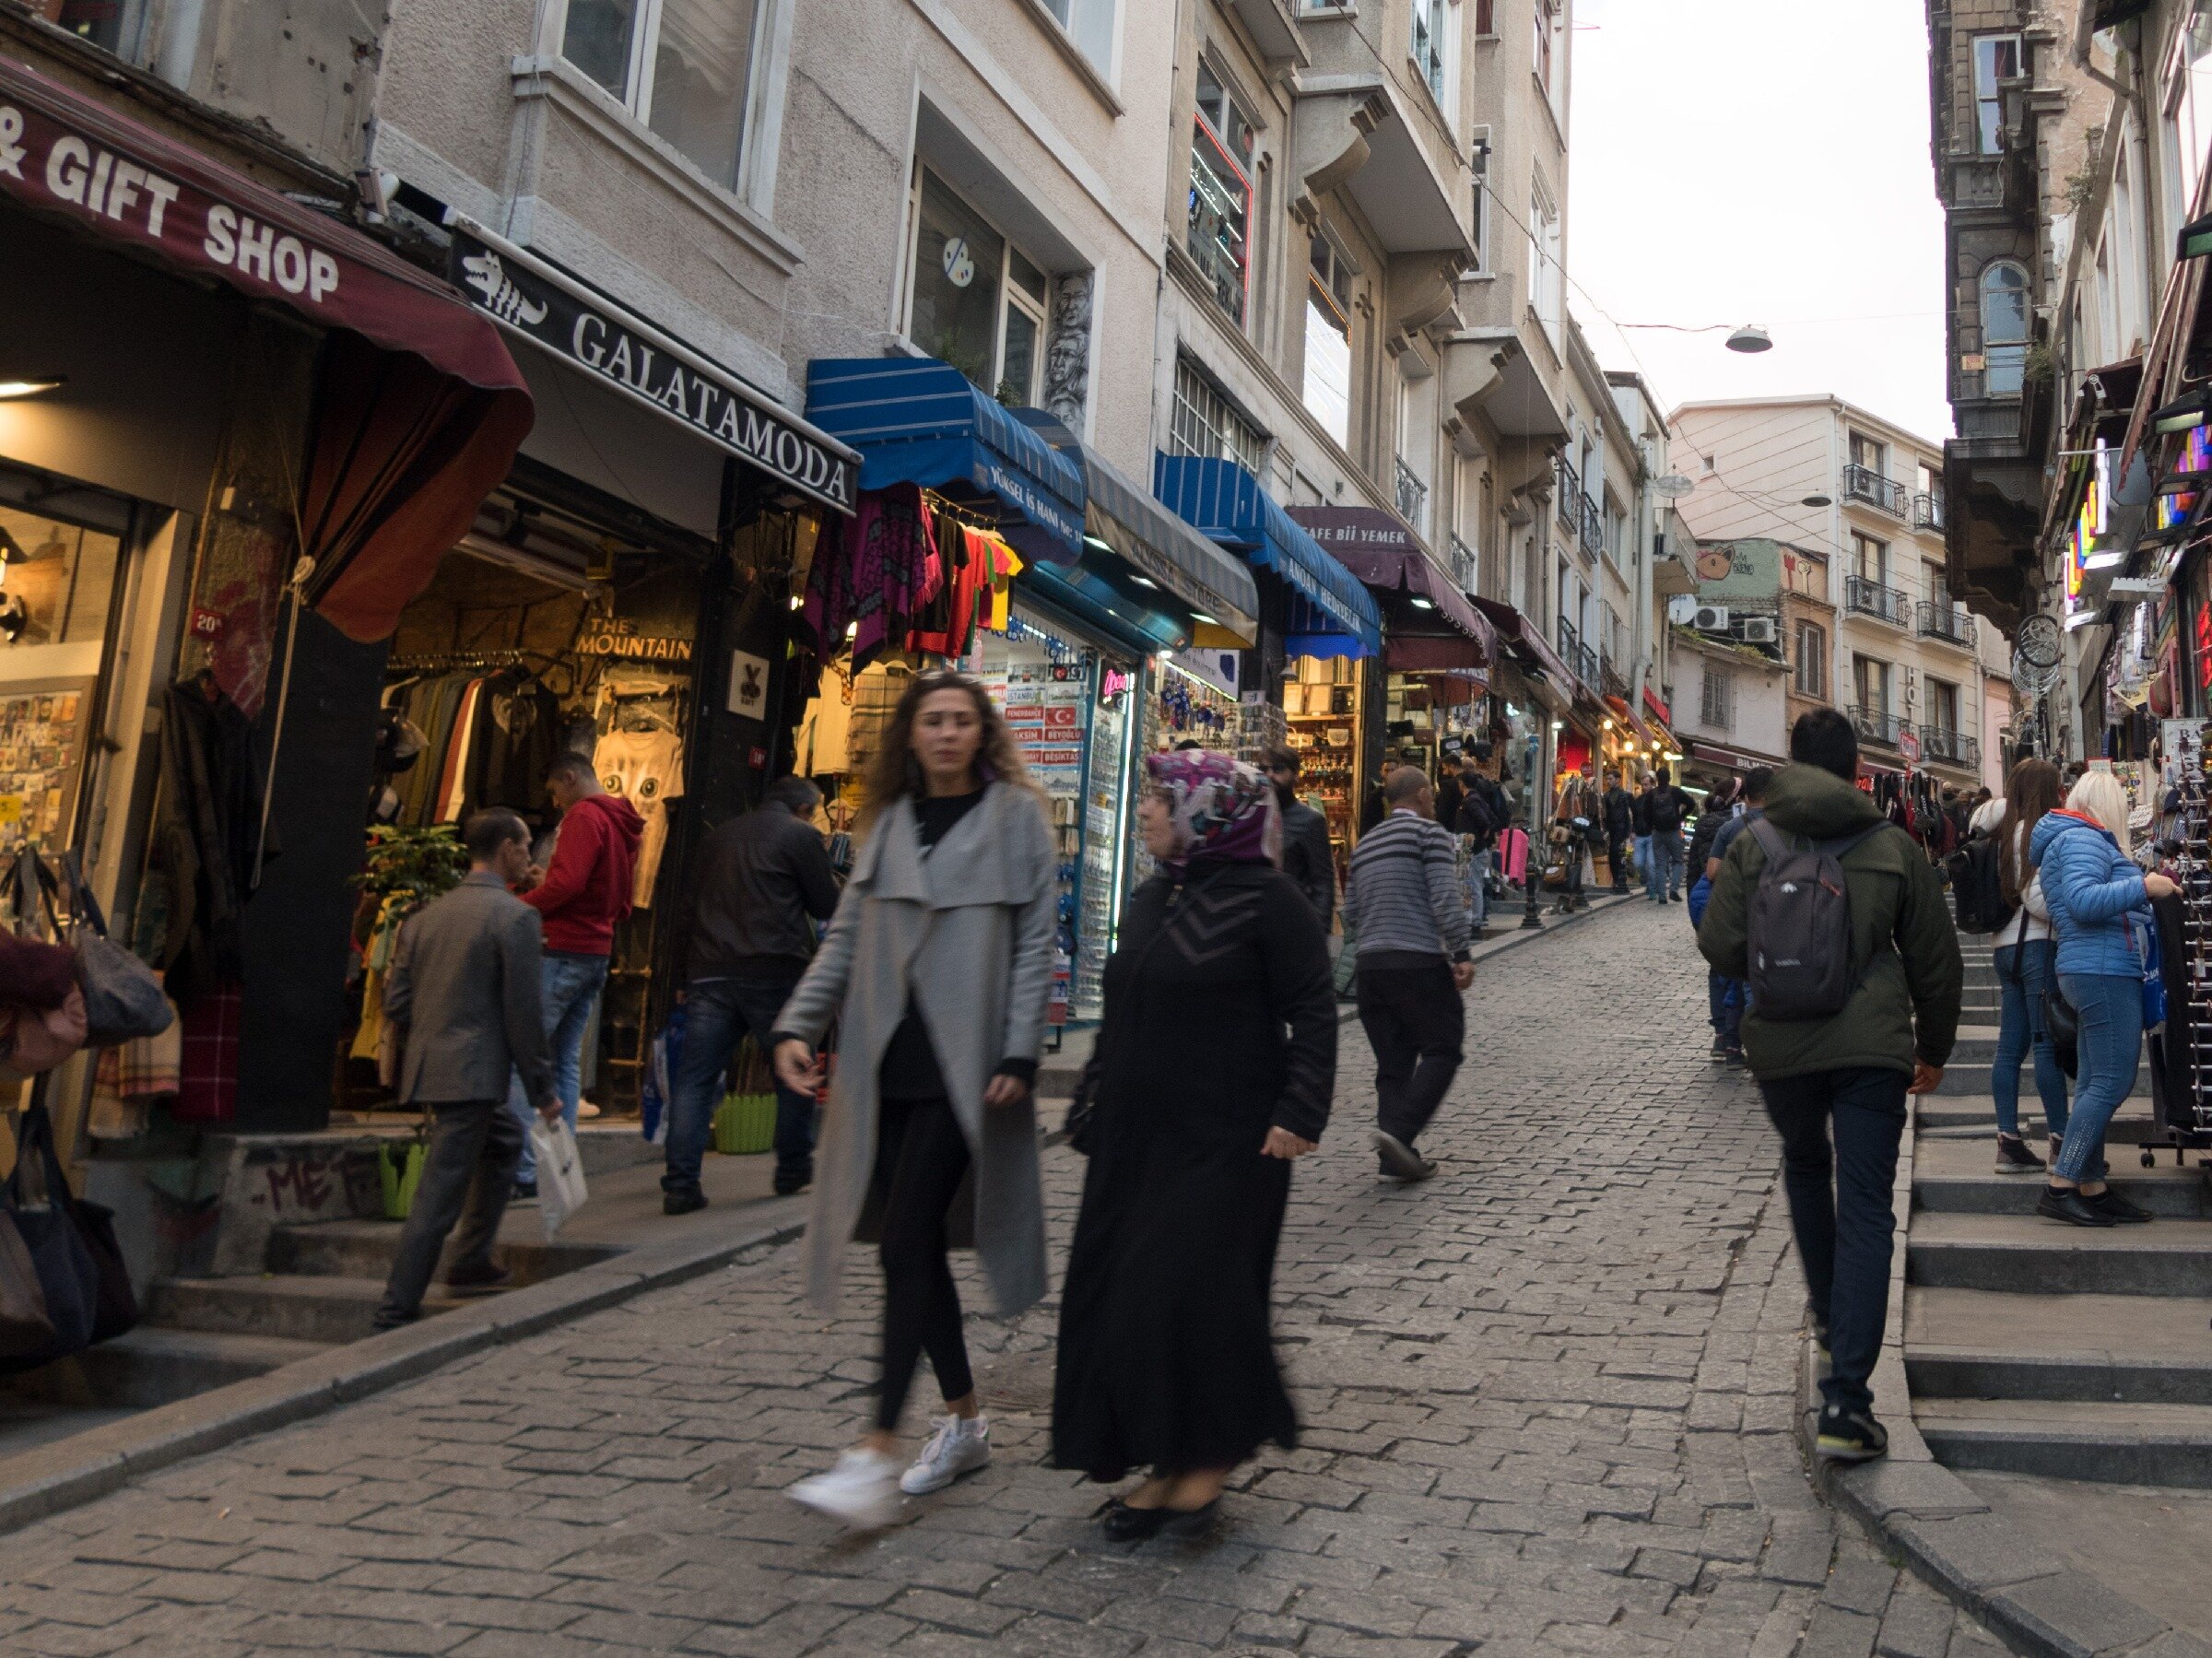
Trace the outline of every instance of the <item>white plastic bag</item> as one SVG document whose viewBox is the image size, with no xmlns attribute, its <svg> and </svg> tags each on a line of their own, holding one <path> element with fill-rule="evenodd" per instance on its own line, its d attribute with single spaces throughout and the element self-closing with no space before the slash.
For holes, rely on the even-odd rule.
<svg viewBox="0 0 2212 1658">
<path fill-rule="evenodd" d="M 558 1117 L 548 1122 L 543 1115 L 535 1115 L 529 1131 L 535 1162 L 539 1212 L 545 1238 L 550 1242 L 571 1214 L 586 1201 L 588 1194 L 576 1138 L 565 1121 Z"/>
</svg>

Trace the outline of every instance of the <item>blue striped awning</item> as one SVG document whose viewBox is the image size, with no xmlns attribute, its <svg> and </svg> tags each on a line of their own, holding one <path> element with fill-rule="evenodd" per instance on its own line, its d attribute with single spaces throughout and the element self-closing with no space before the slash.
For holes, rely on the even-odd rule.
<svg viewBox="0 0 2212 1658">
<path fill-rule="evenodd" d="M 934 359 L 823 359 L 809 363 L 806 418 L 850 445 L 863 456 L 858 485 L 863 490 L 904 483 L 936 488 L 958 486 L 997 501 L 1002 533 L 1029 557 L 1072 564 L 1081 553 L 1087 492 L 1080 468 L 973 386 L 956 368 Z"/>
<path fill-rule="evenodd" d="M 1376 603 L 1360 582 L 1285 512 L 1250 472 L 1225 459 L 1161 454 L 1155 456 L 1154 492 L 1162 502 L 1213 540 L 1240 551 L 1253 566 L 1272 570 L 1290 590 L 1293 602 L 1286 649 L 1293 655 L 1362 657 L 1381 653 L 1382 625 Z"/>
</svg>

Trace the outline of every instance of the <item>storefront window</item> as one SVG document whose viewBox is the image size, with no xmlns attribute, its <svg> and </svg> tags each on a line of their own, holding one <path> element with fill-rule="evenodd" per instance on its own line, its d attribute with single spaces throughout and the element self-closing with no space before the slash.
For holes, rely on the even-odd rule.
<svg viewBox="0 0 2212 1658">
<path fill-rule="evenodd" d="M 28 843 L 53 853 L 71 845 L 123 543 L 117 535 L 11 507 L 0 507 L 0 851 L 11 852 Z"/>
<path fill-rule="evenodd" d="M 1301 758 L 1300 790 L 1326 817 L 1340 879 L 1347 875 L 1350 853 L 1357 835 L 1364 782 L 1359 774 L 1363 692 L 1358 662 L 1346 658 L 1298 657 L 1288 665 L 1284 694 L 1288 746 Z"/>
</svg>

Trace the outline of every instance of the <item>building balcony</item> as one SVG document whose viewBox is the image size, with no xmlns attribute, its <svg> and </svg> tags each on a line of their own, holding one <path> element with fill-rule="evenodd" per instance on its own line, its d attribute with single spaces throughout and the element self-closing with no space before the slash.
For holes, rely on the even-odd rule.
<svg viewBox="0 0 2212 1658">
<path fill-rule="evenodd" d="M 1901 520 L 1908 518 L 1911 497 L 1903 484 L 1886 478 L 1872 469 L 1853 464 L 1844 467 L 1842 486 L 1846 499 L 1866 504 Z"/>
<path fill-rule="evenodd" d="M 1470 594 L 1478 592 L 1479 575 L 1479 559 L 1474 549 L 1456 533 L 1453 533 L 1446 541 L 1445 555 L 1453 581 L 1460 591 Z"/>
<path fill-rule="evenodd" d="M 1906 594 L 1861 576 L 1851 575 L 1844 578 L 1845 611 L 1869 616 L 1900 628 L 1911 626 L 1912 602 Z"/>
<path fill-rule="evenodd" d="M 1602 663 L 1599 652 L 1589 644 L 1582 644 L 1574 662 L 1579 676 L 1585 685 L 1595 688 L 1601 684 Z"/>
<path fill-rule="evenodd" d="M 1418 535 L 1426 535 L 1426 505 L 1430 486 L 1416 475 L 1403 457 L 1395 457 L 1394 497 L 1398 514 Z"/>
<path fill-rule="evenodd" d="M 1963 735 L 1956 730 L 1924 723 L 1918 729 L 1923 757 L 1927 761 L 1971 770 L 1979 770 L 1979 743 L 1975 737 Z"/>
<path fill-rule="evenodd" d="M 1561 617 L 1557 619 L 1556 642 L 1559 656 L 1566 666 L 1579 676 L 1590 677 L 1583 674 L 1582 660 L 1584 651 L 1579 631 L 1568 618 Z"/>
<path fill-rule="evenodd" d="M 1911 723 L 1882 709 L 1855 705 L 1846 710 L 1860 741 L 1893 749 L 1897 748 L 1900 737 L 1912 730 Z"/>
<path fill-rule="evenodd" d="M 1555 511 L 1560 523 L 1571 530 L 1577 525 L 1581 502 L 1583 499 L 1579 473 L 1573 465 L 1561 457 L 1557 464 L 1557 485 L 1554 497 Z"/>
<path fill-rule="evenodd" d="M 1938 640 L 1971 651 L 1977 644 L 1976 624 L 1973 617 L 1951 605 L 1923 601 L 1917 605 L 1916 632 L 1922 637 Z"/>
<path fill-rule="evenodd" d="M 1581 497 L 1578 522 L 1578 532 L 1583 550 L 1594 559 L 1603 556 L 1605 546 L 1603 516 L 1594 500 L 1586 494 Z"/>
<path fill-rule="evenodd" d="M 1913 499 L 1912 521 L 1915 529 L 1941 533 L 1946 529 L 1945 503 L 1942 492 L 1916 494 Z"/>
</svg>

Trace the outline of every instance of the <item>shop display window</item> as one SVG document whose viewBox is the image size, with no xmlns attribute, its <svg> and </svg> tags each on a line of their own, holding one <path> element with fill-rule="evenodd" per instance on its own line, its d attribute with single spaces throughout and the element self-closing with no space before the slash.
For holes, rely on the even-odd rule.
<svg viewBox="0 0 2212 1658">
<path fill-rule="evenodd" d="M 1298 657 L 1288 664 L 1284 688 L 1285 745 L 1300 756 L 1300 789 L 1326 817 L 1340 879 L 1347 877 L 1350 853 L 1357 836 L 1363 782 L 1359 775 L 1360 733 L 1362 729 L 1364 693 L 1358 663 L 1347 658 Z"/>
</svg>

